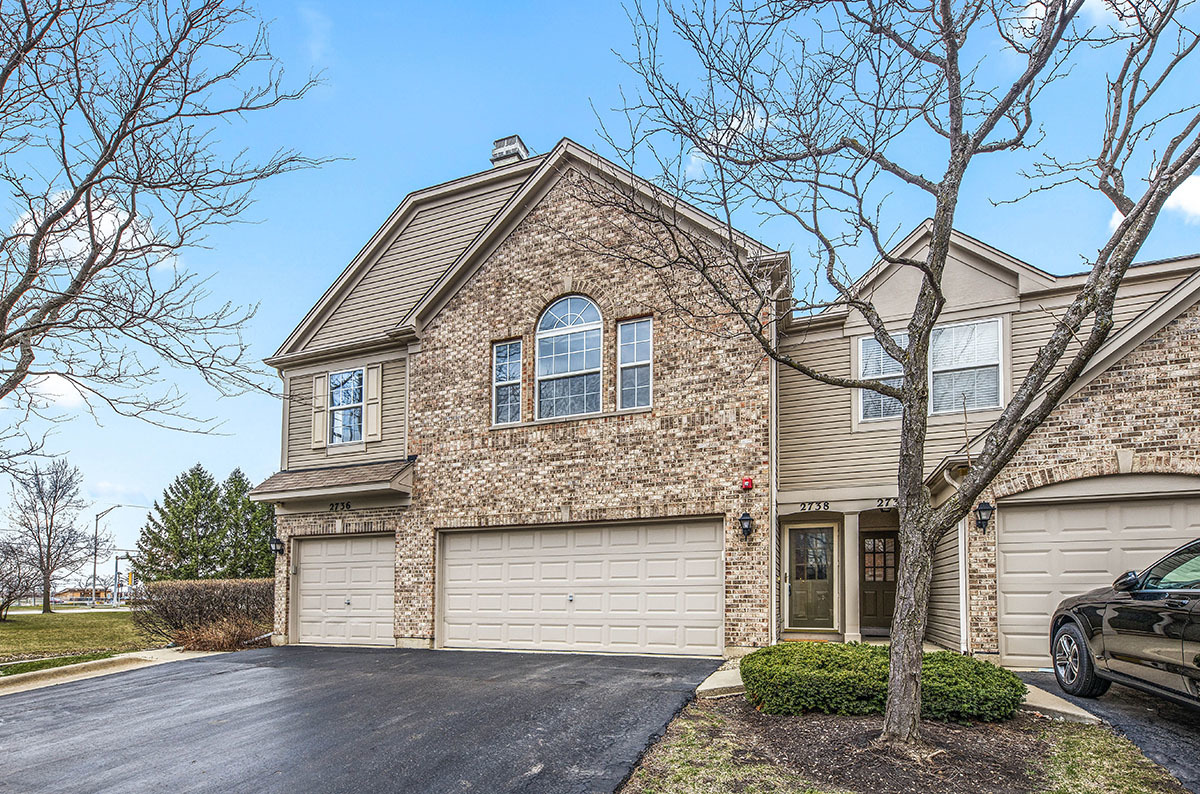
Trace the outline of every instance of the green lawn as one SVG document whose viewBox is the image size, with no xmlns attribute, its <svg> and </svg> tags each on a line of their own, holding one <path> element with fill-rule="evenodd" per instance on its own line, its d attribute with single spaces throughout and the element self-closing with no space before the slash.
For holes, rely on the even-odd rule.
<svg viewBox="0 0 1200 794">
<path fill-rule="evenodd" d="M 113 651 L 108 651 L 86 654 L 54 657 L 24 662 L 11 663 L 0 666 L 0 677 L 59 667 L 85 662 L 109 658 L 117 654 Z"/>
<path fill-rule="evenodd" d="M 106 651 L 121 652 L 145 649 L 153 644 L 143 639 L 134 630 L 129 612 L 112 611 L 86 614 L 10 614 L 8 620 L 0 622 L 0 662 L 55 655 L 82 654 Z"/>
</svg>

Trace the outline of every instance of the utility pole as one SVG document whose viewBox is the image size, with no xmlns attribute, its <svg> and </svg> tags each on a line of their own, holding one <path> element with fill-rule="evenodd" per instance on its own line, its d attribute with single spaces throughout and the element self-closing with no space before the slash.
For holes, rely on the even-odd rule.
<svg viewBox="0 0 1200 794">
<path fill-rule="evenodd" d="M 125 505 L 117 504 L 111 506 L 96 514 L 94 525 L 93 562 L 92 590 L 90 607 L 95 608 L 97 597 L 98 537 L 98 528 L 100 519 L 108 513 Z M 114 579 L 114 589 L 116 584 Z"/>
</svg>

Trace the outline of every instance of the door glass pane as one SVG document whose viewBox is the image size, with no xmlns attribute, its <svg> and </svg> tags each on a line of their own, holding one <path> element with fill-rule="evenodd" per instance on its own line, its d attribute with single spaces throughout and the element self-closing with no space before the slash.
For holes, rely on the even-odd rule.
<svg viewBox="0 0 1200 794">
<path fill-rule="evenodd" d="M 829 527 L 789 529 L 789 626 L 797 628 L 834 628 L 833 604 L 834 600 L 834 589 L 833 528 Z"/>
</svg>

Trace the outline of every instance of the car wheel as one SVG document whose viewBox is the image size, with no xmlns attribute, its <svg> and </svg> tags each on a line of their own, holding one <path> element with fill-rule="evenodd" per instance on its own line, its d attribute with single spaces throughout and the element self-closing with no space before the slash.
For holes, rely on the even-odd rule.
<svg viewBox="0 0 1200 794">
<path fill-rule="evenodd" d="M 1067 622 L 1062 625 L 1055 634 L 1052 645 L 1054 672 L 1059 686 L 1069 694 L 1086 698 L 1098 697 L 1108 690 L 1110 682 L 1096 676 L 1094 663 L 1083 634 L 1078 625 L 1072 622 Z"/>
</svg>

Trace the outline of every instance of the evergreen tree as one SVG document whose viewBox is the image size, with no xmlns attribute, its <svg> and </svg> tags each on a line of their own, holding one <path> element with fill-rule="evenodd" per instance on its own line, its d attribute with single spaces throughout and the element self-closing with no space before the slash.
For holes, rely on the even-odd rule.
<svg viewBox="0 0 1200 794">
<path fill-rule="evenodd" d="M 223 525 L 218 484 L 202 465 L 197 464 L 176 478 L 164 492 L 161 504 L 156 501 L 137 542 L 138 556 L 133 563 L 135 574 L 142 581 L 213 578 L 221 575 Z"/>
<path fill-rule="evenodd" d="M 253 578 L 274 576 L 275 558 L 268 547 L 274 530 L 274 507 L 270 504 L 250 501 L 248 494 L 252 486 L 240 468 L 236 468 L 221 486 L 220 508 L 222 523 L 222 576 L 229 578 Z"/>
</svg>

